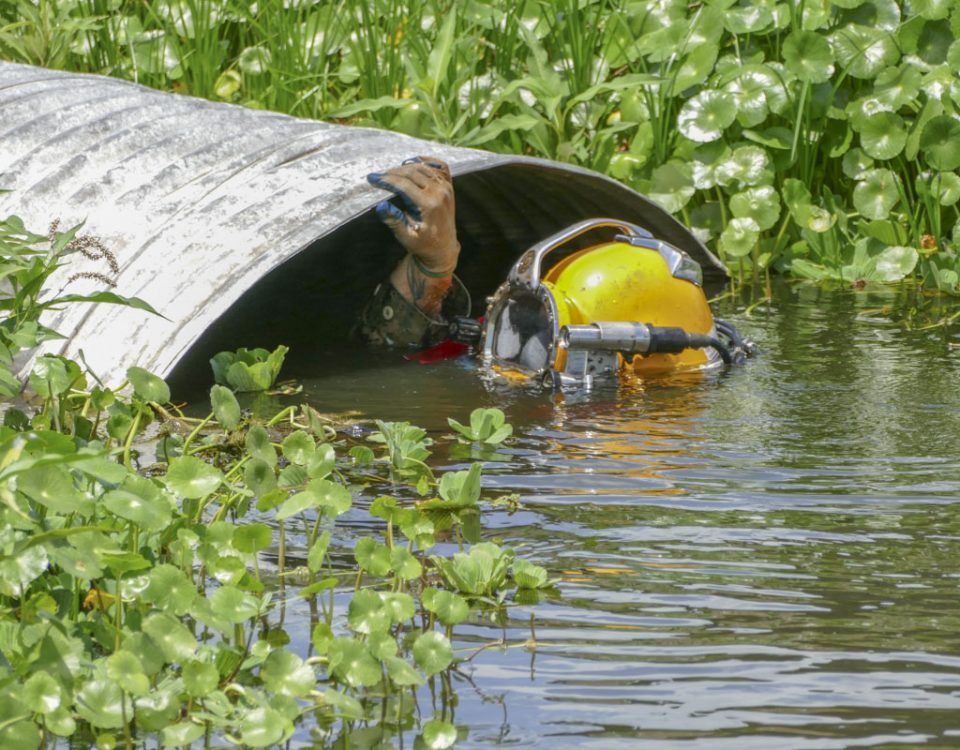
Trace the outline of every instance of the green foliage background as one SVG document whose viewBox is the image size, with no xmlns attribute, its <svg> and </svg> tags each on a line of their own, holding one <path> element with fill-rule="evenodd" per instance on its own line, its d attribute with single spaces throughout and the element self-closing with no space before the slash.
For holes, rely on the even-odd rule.
<svg viewBox="0 0 960 750">
<path fill-rule="evenodd" d="M 380 126 L 439 141 L 570 161 L 605 172 L 650 195 L 688 224 L 736 269 L 775 270 L 815 279 L 891 282 L 916 273 L 928 285 L 951 293 L 958 290 L 960 103 L 960 5 L 954 0 L 808 0 L 799 3 L 768 0 L 528 0 L 514 1 L 362 0 L 165 0 L 143 3 L 126 0 L 0 0 L 0 54 L 9 59 L 118 76 L 164 89 L 312 117 Z"/>
</svg>

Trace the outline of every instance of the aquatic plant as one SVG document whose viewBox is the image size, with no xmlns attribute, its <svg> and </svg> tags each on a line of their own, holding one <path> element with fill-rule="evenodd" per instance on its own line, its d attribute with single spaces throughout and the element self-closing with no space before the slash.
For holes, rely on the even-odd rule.
<svg viewBox="0 0 960 750">
<path fill-rule="evenodd" d="M 463 597 L 447 571 L 438 542 L 451 532 L 458 541 L 479 539 L 481 465 L 433 478 L 424 431 L 406 424 L 379 423 L 382 456 L 354 438 L 336 433 L 308 405 L 291 405 L 266 418 L 245 409 L 231 389 L 213 385 L 208 416 L 199 419 L 180 412 L 164 380 L 140 368 L 130 368 L 122 385 L 109 389 L 75 361 L 46 354 L 35 359 L 29 378 L 27 399 L 4 405 L 0 441 L 0 746 L 29 749 L 58 743 L 58 738 L 101 747 L 135 747 L 150 738 L 168 748 L 217 739 L 252 748 L 281 745 L 303 726 L 323 743 L 347 743 L 374 732 L 381 740 L 419 728 L 418 742 L 429 748 L 452 747 L 457 738 L 449 673 L 466 656 L 453 648 L 453 629 L 480 608 L 506 608 L 510 591 L 530 589 L 530 570 L 505 549 L 499 553 L 514 569 L 498 567 L 495 578 L 483 583 L 484 600 Z M 36 343 L 36 313 L 44 294 L 23 294 L 21 273 L 31 272 L 41 287 L 73 235 L 40 238 L 9 219 L 0 223 L 2 262 L 16 282 L 0 289 L 8 391 L 15 396 L 22 388 L 9 363 Z M 292 643 L 284 624 L 297 608 L 310 620 L 310 643 Z M 437 713 L 418 719 L 417 687 L 438 690 Z M 146 307 L 144 303 L 115 296 L 101 300 Z M 481 542 L 469 550 L 475 558 L 487 548 Z M 461 562 L 451 569 L 463 579 Z"/>
<path fill-rule="evenodd" d="M 449 417 L 448 423 L 458 434 L 461 441 L 469 443 L 477 443 L 487 446 L 495 446 L 501 444 L 512 435 L 512 426 L 505 423 L 505 415 L 502 410 L 495 408 L 478 408 L 471 411 L 469 427 Z"/>
<path fill-rule="evenodd" d="M 479 0 L 465 5 L 438 0 L 313 3 L 266 0 L 257 3 L 210 0 L 30 2 L 0 0 L 0 54 L 11 59 L 119 76 L 162 88 L 306 116 L 377 125 L 444 142 L 576 162 L 607 173 L 649 195 L 688 224 L 735 269 L 756 279 L 772 270 L 817 280 L 891 282 L 914 274 L 929 286 L 954 294 L 960 280 L 960 123 L 958 111 L 960 9 L 947 2 L 900 3 L 871 0 L 825 0 L 801 4 L 753 0 L 688 4 L 677 0 L 525 0 L 519 3 Z"/>
</svg>

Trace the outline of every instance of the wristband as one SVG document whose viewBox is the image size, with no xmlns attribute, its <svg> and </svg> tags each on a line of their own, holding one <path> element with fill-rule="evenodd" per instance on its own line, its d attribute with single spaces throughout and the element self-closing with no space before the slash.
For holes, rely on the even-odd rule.
<svg viewBox="0 0 960 750">
<path fill-rule="evenodd" d="M 413 260 L 414 265 L 421 274 L 430 278 L 446 278 L 452 276 L 454 269 L 444 272 L 434 272 L 428 269 L 419 259 L 416 255 L 411 254 L 410 256 Z"/>
</svg>

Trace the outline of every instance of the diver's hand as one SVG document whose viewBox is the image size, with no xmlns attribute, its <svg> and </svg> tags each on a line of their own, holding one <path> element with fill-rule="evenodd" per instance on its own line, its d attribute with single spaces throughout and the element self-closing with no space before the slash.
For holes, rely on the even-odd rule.
<svg viewBox="0 0 960 750">
<path fill-rule="evenodd" d="M 383 201 L 376 207 L 377 215 L 393 232 L 399 242 L 413 256 L 415 267 L 428 278 L 443 278 L 451 276 L 457 265 L 460 249 L 456 234 L 454 189 L 448 165 L 435 157 L 420 156 L 407 160 L 400 166 L 383 173 L 371 173 L 367 177 L 370 184 L 392 192 L 401 199 L 403 209 L 388 201 Z"/>
</svg>

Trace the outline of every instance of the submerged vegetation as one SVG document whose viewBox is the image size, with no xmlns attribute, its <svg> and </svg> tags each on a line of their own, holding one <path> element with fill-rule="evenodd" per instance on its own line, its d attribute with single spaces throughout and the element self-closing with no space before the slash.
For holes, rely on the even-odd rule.
<svg viewBox="0 0 960 750">
<path fill-rule="evenodd" d="M 946 0 L 809 0 L 799 3 L 764 0 L 714 0 L 698 3 L 675 0 L 525 0 L 518 3 L 375 0 L 158 0 L 0 0 L 0 55 L 16 61 L 123 77 L 155 87 L 303 116 L 385 127 L 444 142 L 571 161 L 607 173 L 649 195 L 688 224 L 732 266 L 757 277 L 772 270 L 807 278 L 848 283 L 889 282 L 915 275 L 929 287 L 956 294 L 960 277 L 960 118 L 960 6 Z"/>
<path fill-rule="evenodd" d="M 435 476 L 429 462 L 432 440 L 410 424 L 382 422 L 366 440 L 341 434 L 309 405 L 244 409 L 233 390 L 269 387 L 284 351 L 220 354 L 213 363 L 230 387 L 213 385 L 208 416 L 192 419 L 179 411 L 164 380 L 133 366 L 117 388 L 108 387 L 78 362 L 47 354 L 35 359 L 25 397 L 16 374 L 27 348 L 58 335 L 38 324 L 37 315 L 52 305 L 96 300 L 147 308 L 143 302 L 112 294 L 50 298 L 43 283 L 71 254 L 91 245 L 54 228 L 49 238 L 29 233 L 16 218 L 0 222 L 0 258 L 6 283 L 0 290 L 0 379 L 7 402 L 0 427 L 0 747 L 21 750 L 70 743 L 104 748 L 233 743 L 245 747 L 275 746 L 297 734 L 319 746 L 372 746 L 400 734 L 415 737 L 417 748 L 451 748 L 458 738 L 451 676 L 460 662 L 501 641 L 479 642 L 465 653 L 454 650 L 453 629 L 466 621 L 500 623 L 509 605 L 534 603 L 551 582 L 546 570 L 480 537 L 481 464 Z M 503 441 L 511 429 L 497 410 L 477 410 L 468 436 L 489 446 Z M 287 620 L 311 625 L 298 639 L 284 628 Z"/>
</svg>

